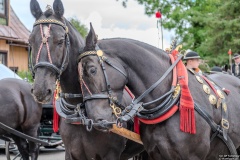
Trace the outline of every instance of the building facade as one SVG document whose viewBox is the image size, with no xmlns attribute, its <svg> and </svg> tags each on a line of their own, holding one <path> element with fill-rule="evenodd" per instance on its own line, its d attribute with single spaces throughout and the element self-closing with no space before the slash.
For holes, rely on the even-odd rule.
<svg viewBox="0 0 240 160">
<path fill-rule="evenodd" d="M 28 69 L 28 40 L 30 33 L 30 32 L 24 25 L 17 16 L 10 5 L 10 0 L 0 0 L 0 62 L 15 71 L 27 71 Z"/>
</svg>

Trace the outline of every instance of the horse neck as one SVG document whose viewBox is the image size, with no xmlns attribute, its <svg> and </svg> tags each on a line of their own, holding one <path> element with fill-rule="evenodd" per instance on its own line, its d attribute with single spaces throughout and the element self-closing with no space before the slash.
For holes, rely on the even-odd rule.
<svg viewBox="0 0 240 160">
<path fill-rule="evenodd" d="M 84 41 L 82 37 L 73 27 L 70 23 L 70 22 L 66 21 L 69 30 L 69 34 L 68 32 L 70 42 L 69 51 L 69 61 L 66 69 L 63 73 L 61 77 L 60 81 L 62 92 L 67 93 L 72 93 L 76 94 L 81 93 L 80 87 L 78 79 L 77 62 L 77 58 L 79 54 L 80 48 L 81 50 L 84 46 Z"/>
<path fill-rule="evenodd" d="M 114 49 L 116 49 L 115 53 L 117 57 L 121 60 L 122 65 L 127 69 L 128 77 L 128 81 L 127 85 L 131 91 L 132 91 L 136 98 L 139 96 L 159 79 L 167 70 L 171 64 L 169 56 L 161 50 L 156 48 L 149 45 L 139 43 L 139 44 L 127 42 L 124 47 L 120 45 L 114 45 Z M 156 89 L 155 89 L 148 95 L 143 99 L 144 102 L 152 100 L 160 96 L 170 90 L 172 81 L 172 74 L 170 73 Z M 128 49 L 122 49 L 126 47 Z M 108 46 L 111 47 L 112 44 Z"/>
</svg>

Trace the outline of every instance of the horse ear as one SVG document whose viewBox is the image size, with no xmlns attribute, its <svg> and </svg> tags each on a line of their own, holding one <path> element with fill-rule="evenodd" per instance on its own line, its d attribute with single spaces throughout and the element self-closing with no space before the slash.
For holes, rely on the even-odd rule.
<svg viewBox="0 0 240 160">
<path fill-rule="evenodd" d="M 55 0 L 53 4 L 53 7 L 55 14 L 58 18 L 61 18 L 62 17 L 64 13 L 64 9 L 63 4 L 61 0 Z"/>
<path fill-rule="evenodd" d="M 90 30 L 86 38 L 86 42 L 85 51 L 90 50 L 95 50 L 95 48 L 97 41 L 97 37 L 91 23 L 90 24 Z"/>
<path fill-rule="evenodd" d="M 30 5 L 30 9 L 32 14 L 36 19 L 40 18 L 40 17 L 42 14 L 43 13 L 40 7 L 38 2 L 35 0 L 31 0 Z"/>
</svg>

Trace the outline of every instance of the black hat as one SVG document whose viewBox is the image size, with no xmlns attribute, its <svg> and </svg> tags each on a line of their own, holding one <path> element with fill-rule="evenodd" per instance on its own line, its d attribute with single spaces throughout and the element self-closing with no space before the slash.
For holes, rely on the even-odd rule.
<svg viewBox="0 0 240 160">
<path fill-rule="evenodd" d="M 222 71 L 221 67 L 215 66 L 211 69 L 211 71 L 218 72 L 222 72 Z"/>
<path fill-rule="evenodd" d="M 238 53 L 236 53 L 234 54 L 232 59 L 239 58 L 240 56 L 240 54 Z"/>
<path fill-rule="evenodd" d="M 194 59 L 200 59 L 201 58 L 198 53 L 193 51 L 190 51 L 186 53 L 183 59 L 185 60 Z"/>
</svg>

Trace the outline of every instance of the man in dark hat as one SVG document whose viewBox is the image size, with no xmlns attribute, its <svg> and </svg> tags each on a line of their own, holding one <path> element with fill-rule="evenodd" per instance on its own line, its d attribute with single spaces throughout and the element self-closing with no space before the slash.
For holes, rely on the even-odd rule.
<svg viewBox="0 0 240 160">
<path fill-rule="evenodd" d="M 234 54 L 232 59 L 234 60 L 234 64 L 232 66 L 232 71 L 233 75 L 239 78 L 240 78 L 240 54 L 238 53 L 236 53 Z"/>
<path fill-rule="evenodd" d="M 184 60 L 186 60 L 186 68 L 197 73 L 202 74 L 202 71 L 198 68 L 200 64 L 200 58 L 201 58 L 197 52 L 192 51 L 188 51 L 185 55 L 183 59 Z"/>
</svg>

